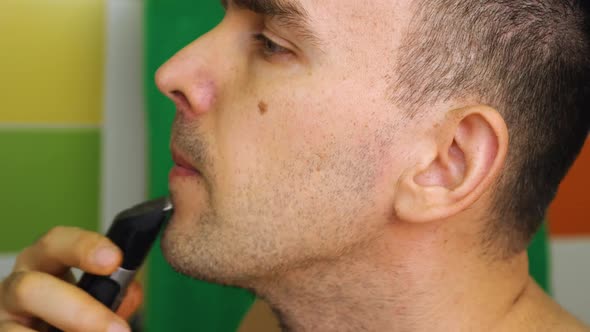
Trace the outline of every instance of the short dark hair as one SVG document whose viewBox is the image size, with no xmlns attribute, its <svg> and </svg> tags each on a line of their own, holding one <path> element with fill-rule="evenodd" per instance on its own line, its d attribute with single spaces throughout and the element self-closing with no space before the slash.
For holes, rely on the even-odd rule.
<svg viewBox="0 0 590 332">
<path fill-rule="evenodd" d="M 490 212 L 492 221 L 486 231 L 486 239 L 500 239 L 508 255 L 524 250 L 543 220 L 548 206 L 555 196 L 558 186 L 582 148 L 589 132 L 590 52 L 590 35 L 588 29 L 588 11 L 580 0 L 417 0 L 414 17 L 400 47 L 392 82 L 392 94 L 396 104 L 409 110 L 412 114 L 435 102 L 477 98 L 478 103 L 490 105 L 499 111 L 506 121 L 510 136 L 510 146 L 505 169 L 495 187 L 494 203 Z"/>
</svg>

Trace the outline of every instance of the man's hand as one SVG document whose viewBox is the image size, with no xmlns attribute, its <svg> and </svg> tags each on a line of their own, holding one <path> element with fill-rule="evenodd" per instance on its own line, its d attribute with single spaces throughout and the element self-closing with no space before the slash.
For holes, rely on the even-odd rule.
<svg viewBox="0 0 590 332">
<path fill-rule="evenodd" d="M 21 252 L 17 258 L 12 274 L 0 283 L 0 332 L 43 331 L 40 320 L 67 332 L 121 332 L 130 330 L 125 320 L 138 308 L 142 301 L 142 292 L 138 283 L 133 282 L 117 314 L 112 312 L 85 292 L 72 284 L 75 280 L 69 268 L 75 267 L 87 272 L 99 275 L 108 275 L 115 271 L 121 263 L 122 255 L 119 249 L 107 238 L 99 234 L 75 228 L 58 227 L 51 230 L 33 245 Z"/>
</svg>

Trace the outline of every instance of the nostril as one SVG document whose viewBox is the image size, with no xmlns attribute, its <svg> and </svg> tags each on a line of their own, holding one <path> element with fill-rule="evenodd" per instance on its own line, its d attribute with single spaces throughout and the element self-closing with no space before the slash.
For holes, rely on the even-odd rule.
<svg viewBox="0 0 590 332">
<path fill-rule="evenodd" d="M 189 111 L 191 107 L 190 103 L 188 99 L 185 95 L 185 94 L 178 90 L 175 90 L 171 92 L 171 97 L 174 102 L 175 103 L 178 110 L 187 111 Z"/>
</svg>

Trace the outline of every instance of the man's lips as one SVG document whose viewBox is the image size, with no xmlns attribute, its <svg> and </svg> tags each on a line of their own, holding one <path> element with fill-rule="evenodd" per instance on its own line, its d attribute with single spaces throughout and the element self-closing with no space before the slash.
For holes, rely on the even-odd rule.
<svg viewBox="0 0 590 332">
<path fill-rule="evenodd" d="M 173 168 L 171 169 L 169 177 L 171 181 L 174 177 L 189 177 L 200 176 L 200 172 L 188 162 L 186 158 L 181 154 L 174 150 L 172 150 L 172 158 L 175 164 Z"/>
<path fill-rule="evenodd" d="M 176 165 L 187 169 L 191 169 L 196 171 L 195 167 L 192 166 L 182 154 L 177 151 L 173 149 L 172 150 L 172 158 L 174 162 Z"/>
</svg>

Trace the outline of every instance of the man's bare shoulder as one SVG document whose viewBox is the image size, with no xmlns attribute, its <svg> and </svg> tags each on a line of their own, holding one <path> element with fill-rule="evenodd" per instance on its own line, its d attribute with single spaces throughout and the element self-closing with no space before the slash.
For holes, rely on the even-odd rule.
<svg viewBox="0 0 590 332">
<path fill-rule="evenodd" d="M 532 281 L 516 304 L 511 318 L 511 324 L 506 325 L 507 329 L 502 329 L 502 331 L 529 331 L 533 332 L 556 331 L 581 332 L 590 332 L 590 326 L 586 325 L 564 309 L 550 297 L 535 283 Z"/>
<path fill-rule="evenodd" d="M 535 331 L 557 331 L 580 332 L 590 332 L 590 327 L 585 324 L 563 309 L 559 308 L 560 312 L 556 312 L 550 319 L 540 319 L 539 321 L 540 323 Z"/>
<path fill-rule="evenodd" d="M 570 316 L 573 320 L 574 321 L 567 320 L 567 322 L 565 319 L 561 325 L 565 327 L 564 331 L 581 332 L 590 332 L 590 326 L 584 324 L 570 315 Z"/>
</svg>

